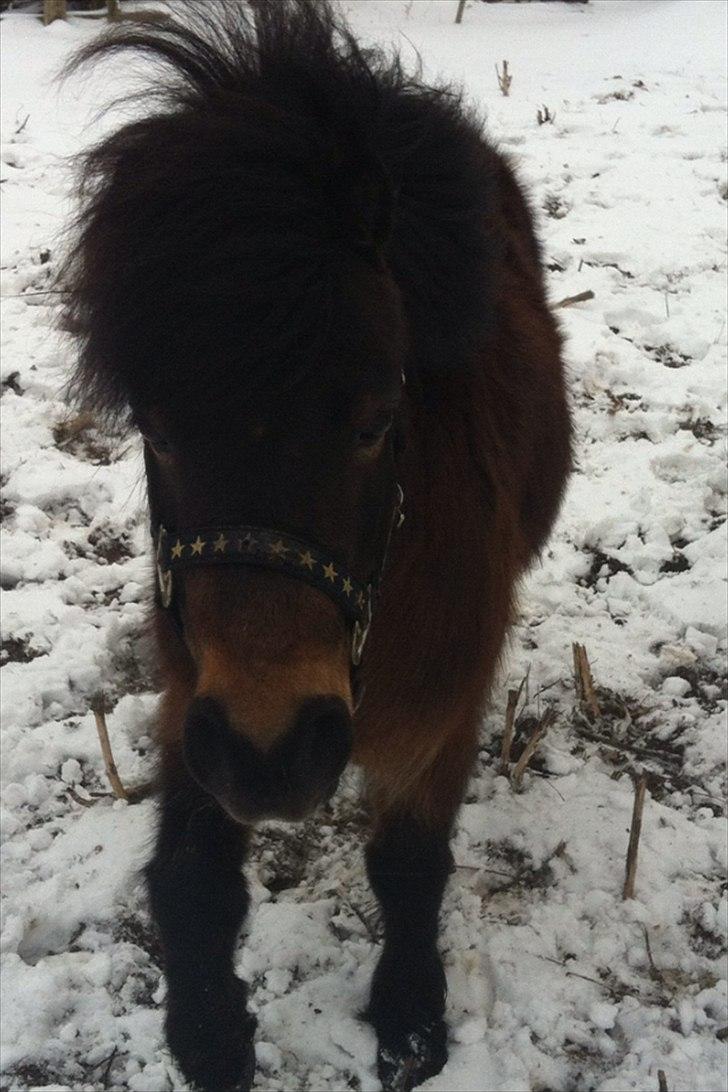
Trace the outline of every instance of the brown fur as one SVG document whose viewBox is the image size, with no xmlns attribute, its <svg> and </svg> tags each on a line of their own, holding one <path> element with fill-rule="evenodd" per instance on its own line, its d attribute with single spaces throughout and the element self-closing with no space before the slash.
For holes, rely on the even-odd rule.
<svg viewBox="0 0 728 1092">
<path fill-rule="evenodd" d="M 228 712 L 232 729 L 248 737 L 265 752 L 285 733 L 305 699 L 323 694 L 340 697 L 352 709 L 349 668 L 349 649 L 335 606 L 323 596 L 299 582 L 265 573 L 249 574 L 242 590 L 236 573 L 202 570 L 190 574 L 186 579 L 187 619 L 184 644 L 170 627 L 165 612 L 159 612 L 158 630 L 163 637 L 164 670 L 168 678 L 168 694 L 182 691 L 182 704 L 172 698 L 162 718 L 162 737 L 165 747 L 180 748 L 185 709 L 194 697 L 215 697 Z M 280 605 L 280 583 L 286 585 L 287 603 Z M 282 631 L 275 614 L 281 614 L 287 628 Z"/>
<path fill-rule="evenodd" d="M 526 207 L 505 162 L 501 161 L 501 206 L 491 211 L 507 242 L 497 302 L 499 320 L 491 346 L 482 354 L 476 374 L 443 378 L 439 384 L 436 421 L 421 407 L 412 407 L 414 440 L 406 460 L 405 486 L 408 513 L 375 617 L 367 658 L 365 698 L 355 724 L 355 756 L 372 781 L 372 798 L 380 809 L 411 808 L 429 821 L 449 823 L 475 751 L 477 732 L 511 616 L 517 581 L 550 522 L 570 459 L 568 422 L 560 363 L 561 342 L 555 322 L 545 305 Z"/>
</svg>

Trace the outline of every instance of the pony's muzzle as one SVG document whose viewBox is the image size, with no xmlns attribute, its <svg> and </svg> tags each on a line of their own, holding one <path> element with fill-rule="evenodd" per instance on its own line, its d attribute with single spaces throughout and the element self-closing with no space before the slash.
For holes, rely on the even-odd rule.
<svg viewBox="0 0 728 1092">
<path fill-rule="evenodd" d="M 351 752 L 352 726 L 349 709 L 341 697 L 319 696 L 303 702 L 291 727 L 265 752 L 231 726 L 223 706 L 211 697 L 197 697 L 189 707 L 184 732 L 184 754 L 187 765 L 194 779 L 214 797 L 227 812 L 238 821 L 249 822 L 268 818 L 301 819 L 333 793 Z"/>
</svg>

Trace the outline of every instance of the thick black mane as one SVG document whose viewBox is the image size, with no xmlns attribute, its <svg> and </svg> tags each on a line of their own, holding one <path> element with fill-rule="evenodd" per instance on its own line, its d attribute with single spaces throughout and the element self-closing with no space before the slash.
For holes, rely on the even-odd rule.
<svg viewBox="0 0 728 1092">
<path fill-rule="evenodd" d="M 358 260 L 391 271 L 403 296 L 417 367 L 427 372 L 458 366 L 482 338 L 489 314 L 487 277 L 494 247 L 486 226 L 493 186 L 493 159 L 456 93 L 446 88 L 434 89 L 405 74 L 397 58 L 358 45 L 327 4 L 312 0 L 277 0 L 257 5 L 255 20 L 241 4 L 219 2 L 185 7 L 183 19 L 149 27 L 128 24 L 91 43 L 71 61 L 71 71 L 105 54 L 133 50 L 153 59 L 157 68 L 146 93 L 134 97 L 152 105 L 150 113 L 116 131 L 84 156 L 78 235 L 64 277 L 70 293 L 65 322 L 81 339 L 76 385 L 86 401 L 109 414 L 124 416 L 130 400 L 144 404 L 193 393 L 201 382 L 223 395 L 228 384 L 267 379 L 310 365 L 326 332 L 342 271 Z"/>
</svg>

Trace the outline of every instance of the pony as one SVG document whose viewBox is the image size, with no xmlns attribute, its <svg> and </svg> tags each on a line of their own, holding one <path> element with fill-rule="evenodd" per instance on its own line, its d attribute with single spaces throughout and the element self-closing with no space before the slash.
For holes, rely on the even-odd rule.
<svg viewBox="0 0 728 1092">
<path fill-rule="evenodd" d="M 133 116 L 84 154 L 76 232 L 65 271 L 65 324 L 78 338 L 73 388 L 86 407 L 142 435 L 154 553 L 153 625 L 164 687 L 159 724 L 159 817 L 155 848 L 145 874 L 168 986 L 165 1023 L 167 1041 L 187 1081 L 202 1090 L 249 1089 L 254 1075 L 254 1019 L 247 1011 L 248 986 L 233 973 L 234 948 L 249 902 L 242 868 L 252 825 L 264 818 L 299 819 L 331 796 L 349 760 L 362 769 L 372 833 L 365 851 L 366 871 L 382 912 L 384 938 L 366 1013 L 378 1040 L 377 1068 L 383 1087 L 408 1090 L 441 1070 L 447 1059 L 446 980 L 437 945 L 439 909 L 451 869 L 450 834 L 478 746 L 478 730 L 513 610 L 516 582 L 544 544 L 557 512 L 570 465 L 572 443 L 558 328 L 546 301 L 539 247 L 525 193 L 458 90 L 408 75 L 395 52 L 361 46 L 327 0 L 221 3 L 172 6 L 170 18 L 152 25 L 124 24 L 87 44 L 71 62 L 71 71 L 109 54 L 142 54 L 154 67 Z"/>
</svg>

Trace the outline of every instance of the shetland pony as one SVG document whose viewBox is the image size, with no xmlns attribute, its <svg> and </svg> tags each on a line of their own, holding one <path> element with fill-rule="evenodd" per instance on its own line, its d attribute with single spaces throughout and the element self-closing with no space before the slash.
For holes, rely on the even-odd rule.
<svg viewBox="0 0 728 1092">
<path fill-rule="evenodd" d="M 242 870 L 251 824 L 264 817 L 298 819 L 330 796 L 349 759 L 364 771 L 372 827 L 365 867 L 383 913 L 384 941 L 366 1012 L 378 1038 L 378 1073 L 385 1088 L 409 1089 L 441 1070 L 446 1061 L 445 976 L 437 946 L 439 909 L 451 866 L 450 834 L 477 747 L 478 728 L 511 615 L 516 581 L 542 547 L 557 512 L 570 462 L 570 430 L 557 326 L 546 303 L 540 255 L 527 203 L 506 159 L 491 146 L 456 92 L 406 75 L 396 57 L 359 45 L 327 3 L 313 0 L 171 6 L 173 18 L 154 26 L 125 25 L 87 45 L 71 62 L 72 69 L 117 51 L 142 53 L 156 65 L 139 115 L 85 154 L 77 235 L 64 278 L 70 294 L 65 317 L 79 338 L 75 390 L 86 404 L 142 433 L 155 559 L 154 624 L 165 689 L 158 731 L 161 759 L 159 827 L 146 878 L 165 958 L 167 1040 L 188 1082 L 208 1092 L 251 1087 L 255 1022 L 246 1009 L 247 987 L 233 972 L 233 952 L 249 902 Z"/>
</svg>

